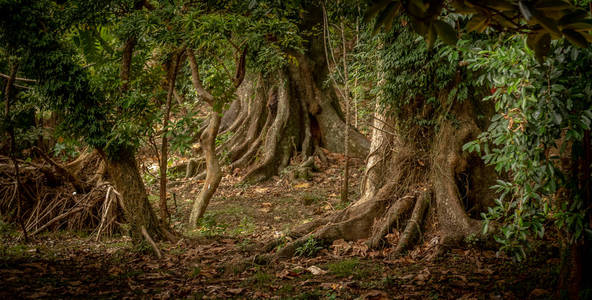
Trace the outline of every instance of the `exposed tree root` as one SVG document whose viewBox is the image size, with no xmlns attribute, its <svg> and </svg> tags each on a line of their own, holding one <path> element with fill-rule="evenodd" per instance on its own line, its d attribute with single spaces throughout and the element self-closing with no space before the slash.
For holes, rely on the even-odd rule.
<svg viewBox="0 0 592 300">
<path fill-rule="evenodd" d="M 386 220 L 379 225 L 376 230 L 373 234 L 371 238 L 367 241 L 367 245 L 371 248 L 376 249 L 384 245 L 382 243 L 385 236 L 390 232 L 391 228 L 396 227 L 403 221 L 403 217 L 410 211 L 416 201 L 415 197 L 409 196 L 405 196 L 394 203 L 389 209 L 386 214 Z"/>
<path fill-rule="evenodd" d="M 431 199 L 431 191 L 424 191 L 416 202 L 411 216 L 403 232 L 395 249 L 394 253 L 390 254 L 393 256 L 397 256 L 401 254 L 412 246 L 414 242 L 418 239 L 421 234 L 423 221 Z"/>
<path fill-rule="evenodd" d="M 288 92 L 289 88 L 284 80 L 284 84 L 280 84 L 277 88 L 271 91 L 268 104 L 268 116 L 275 116 L 273 122 L 267 132 L 265 139 L 264 148 L 262 152 L 263 157 L 260 163 L 253 167 L 244 177 L 244 181 L 252 183 L 258 182 L 268 178 L 287 165 L 292 149 L 290 143 L 290 138 L 294 139 L 298 137 L 290 134 L 289 126 L 296 126 L 298 120 L 290 120 L 290 109 L 294 106 L 290 103 L 292 100 Z"/>
<path fill-rule="evenodd" d="M 378 248 L 386 244 L 381 241 L 394 227 L 401 233 L 390 257 L 401 255 L 422 241 L 427 229 L 434 230 L 431 234 L 439 236 L 439 244 L 431 258 L 435 258 L 449 247 L 462 244 L 467 237 L 487 240 L 487 236 L 481 234 L 481 221 L 470 217 L 467 211 L 485 203 L 495 196 L 490 193 L 483 195 L 483 189 L 473 188 L 476 183 L 488 184 L 496 179 L 483 166 L 475 163 L 471 165 L 473 158 L 462 151 L 462 145 L 478 136 L 480 128 L 475 121 L 474 105 L 469 101 L 465 102 L 451 110 L 455 117 L 442 119 L 438 131 L 433 134 L 433 144 L 425 144 L 413 138 L 419 136 L 421 132 L 407 131 L 408 137 L 395 135 L 402 131 L 395 127 L 383 131 L 382 136 L 373 138 L 372 150 L 378 159 L 368 159 L 366 178 L 361 198 L 343 211 L 298 227 L 289 234 L 294 240 L 283 246 L 275 253 L 257 257 L 258 262 L 266 262 L 295 255 L 297 249 L 311 238 L 318 240 L 327 245 L 336 240 L 354 241 L 364 239 L 370 248 Z M 435 220 L 435 227 L 426 226 L 426 220 Z M 268 249 L 278 244 L 275 240 L 269 245 Z M 469 199 L 475 202 L 463 202 L 462 199 Z M 460 182 L 461 175 L 466 181 Z"/>
<path fill-rule="evenodd" d="M 141 232 L 145 239 L 152 247 L 155 253 L 160 260 L 162 258 L 162 254 L 158 247 L 154 241 L 148 233 L 145 227 L 143 225 L 141 228 Z"/>
<path fill-rule="evenodd" d="M 280 249 L 275 255 L 279 258 L 285 258 L 294 255 L 296 249 L 303 244 L 310 238 L 321 240 L 326 243 L 339 239 L 343 239 L 347 241 L 353 241 L 361 239 L 368 238 L 371 234 L 375 218 L 383 214 L 395 188 L 395 184 L 389 184 L 384 187 L 378 192 L 376 197 L 368 201 L 355 203 L 346 209 L 324 220 L 317 220 L 312 224 L 302 226 L 290 234 L 297 239 L 290 243 Z"/>
</svg>

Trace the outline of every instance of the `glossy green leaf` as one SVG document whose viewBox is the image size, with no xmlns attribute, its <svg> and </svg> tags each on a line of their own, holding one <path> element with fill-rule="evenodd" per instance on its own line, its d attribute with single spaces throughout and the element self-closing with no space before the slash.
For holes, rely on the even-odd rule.
<svg viewBox="0 0 592 300">
<path fill-rule="evenodd" d="M 370 6 L 366 11 L 364 18 L 364 22 L 368 22 L 377 15 L 385 9 L 390 3 L 394 2 L 398 2 L 399 1 L 387 0 L 379 0 Z"/>
<path fill-rule="evenodd" d="M 474 15 L 469 21 L 466 26 L 466 30 L 469 32 L 477 31 L 478 32 L 483 32 L 486 27 L 487 27 L 488 23 L 488 19 L 480 15 Z"/>
<path fill-rule="evenodd" d="M 575 31 L 570 29 L 564 29 L 562 32 L 566 38 L 567 39 L 572 43 L 577 46 L 582 48 L 586 48 L 588 46 L 588 42 L 584 36 L 578 32 Z"/>
<path fill-rule="evenodd" d="M 445 22 L 439 20 L 435 20 L 433 24 L 434 28 L 438 35 L 446 44 L 454 46 L 457 43 L 458 39 L 456 30 L 449 24 Z"/>
</svg>

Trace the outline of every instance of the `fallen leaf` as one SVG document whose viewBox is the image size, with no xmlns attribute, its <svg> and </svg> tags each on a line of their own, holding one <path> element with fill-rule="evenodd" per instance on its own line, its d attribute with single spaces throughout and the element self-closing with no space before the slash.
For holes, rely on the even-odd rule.
<svg viewBox="0 0 592 300">
<path fill-rule="evenodd" d="M 300 275 L 297 272 L 290 270 L 285 269 L 278 273 L 276 273 L 276 277 L 280 278 L 281 279 L 292 279 Z"/>
<path fill-rule="evenodd" d="M 462 296 L 457 299 L 458 300 L 477 300 L 477 298 L 476 298 L 471 294 L 466 294 Z"/>
<path fill-rule="evenodd" d="M 494 273 L 495 272 L 490 269 L 486 268 L 483 269 L 479 269 L 475 272 L 479 274 L 490 275 Z"/>
<path fill-rule="evenodd" d="M 241 294 L 245 289 L 243 288 L 232 288 L 234 289 L 229 289 L 228 292 L 235 295 Z"/>
<path fill-rule="evenodd" d="M 351 245 L 343 239 L 338 239 L 340 240 L 335 240 L 330 247 L 331 248 L 333 249 L 333 254 L 339 256 L 344 255 L 348 253 L 348 251 L 352 249 Z"/>
<path fill-rule="evenodd" d="M 321 288 L 336 290 L 342 289 L 344 287 L 340 284 L 336 283 L 321 283 Z"/>
<path fill-rule="evenodd" d="M 255 187 L 255 192 L 258 193 L 266 193 L 268 190 L 268 188 L 262 187 L 257 187 L 256 189 Z"/>
<path fill-rule="evenodd" d="M 415 277 L 413 274 L 409 274 L 407 275 L 406 275 L 400 278 L 403 280 L 406 281 L 411 279 Z"/>
<path fill-rule="evenodd" d="M 550 292 L 544 289 L 541 289 L 537 288 L 532 291 L 529 296 L 529 299 L 537 298 L 538 297 L 549 296 L 550 294 Z"/>
<path fill-rule="evenodd" d="M 468 281 L 466 277 L 462 275 L 455 275 L 455 277 L 459 278 L 461 280 L 465 283 L 469 282 Z"/>
<path fill-rule="evenodd" d="M 322 275 L 327 273 L 327 271 L 323 270 L 320 268 L 316 266 L 311 266 L 306 269 L 314 275 Z"/>
<path fill-rule="evenodd" d="M 310 187 L 310 183 L 306 182 L 307 183 L 303 183 L 295 185 L 294 184 L 294 188 L 300 189 L 302 188 L 306 188 Z"/>
<path fill-rule="evenodd" d="M 382 291 L 376 290 L 372 290 L 360 296 L 358 299 L 369 300 L 386 300 L 390 299 L 386 293 Z"/>
<path fill-rule="evenodd" d="M 416 281 L 425 281 L 429 278 L 429 274 L 418 274 L 415 278 Z"/>
</svg>

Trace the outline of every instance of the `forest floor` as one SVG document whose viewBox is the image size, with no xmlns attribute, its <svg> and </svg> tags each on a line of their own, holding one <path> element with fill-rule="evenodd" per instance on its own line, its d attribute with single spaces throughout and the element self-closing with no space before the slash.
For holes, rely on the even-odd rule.
<svg viewBox="0 0 592 300">
<path fill-rule="evenodd" d="M 17 241 L 12 226 L 0 223 L 0 299 L 27 298 L 167 298 L 212 299 L 238 298 L 317 299 L 551 299 L 557 280 L 559 262 L 557 246 L 551 241 L 543 242 L 524 262 L 516 262 L 491 250 L 471 249 L 453 249 L 438 260 L 428 260 L 429 254 L 433 249 L 438 237 L 426 235 L 419 247 L 404 257 L 393 259 L 388 257 L 389 248 L 379 251 L 369 250 L 362 242 L 350 243 L 340 240 L 324 248 L 313 240 L 299 249 L 300 256 L 266 265 L 256 265 L 251 258 L 263 252 L 264 245 L 293 226 L 346 207 L 339 202 L 340 156 L 330 155 L 332 164 L 320 172 L 314 173 L 311 181 L 291 181 L 285 173 L 265 183 L 251 186 L 238 184 L 238 178 L 229 175 L 225 177 L 198 230 L 188 231 L 184 228 L 192 201 L 197 195 L 200 187 L 192 180 L 179 179 L 171 184 L 170 193 L 175 195 L 169 203 L 172 212 L 171 225 L 185 236 L 177 243 L 159 243 L 164 258 L 158 259 L 147 245 L 133 245 L 128 237 L 116 236 L 96 241 L 94 236 L 78 232 L 56 232 L 43 234 L 27 244 Z M 351 199 L 356 199 L 363 166 L 358 160 L 353 166 Z M 390 234 L 389 241 L 397 240 L 396 234 Z M 155 206 L 158 199 L 152 196 Z"/>
</svg>

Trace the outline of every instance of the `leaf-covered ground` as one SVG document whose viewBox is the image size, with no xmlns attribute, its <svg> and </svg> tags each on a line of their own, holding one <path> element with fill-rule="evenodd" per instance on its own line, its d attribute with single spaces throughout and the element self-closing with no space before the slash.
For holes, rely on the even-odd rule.
<svg viewBox="0 0 592 300">
<path fill-rule="evenodd" d="M 1 228 L 2 244 L 0 251 L 0 299 L 33 298 L 177 298 L 202 299 L 242 298 L 311 299 L 544 299 L 552 298 L 556 284 L 559 262 L 557 249 L 552 241 L 541 243 L 525 262 L 515 262 L 491 250 L 471 249 L 453 249 L 439 260 L 431 261 L 428 257 L 437 240 L 437 236 L 425 236 L 421 246 L 404 257 L 396 259 L 388 258 L 388 250 L 370 251 L 363 242 L 351 243 L 337 241 L 331 245 L 319 245 L 314 239 L 298 250 L 301 256 L 267 265 L 256 265 L 251 258 L 261 252 L 266 242 L 277 237 L 292 226 L 345 207 L 338 199 L 340 157 L 332 155 L 333 164 L 312 177 L 312 181 L 291 181 L 285 173 L 266 183 L 254 186 L 240 185 L 235 177 L 227 176 L 198 230 L 186 231 L 184 227 L 191 203 L 200 187 L 192 181 L 181 179 L 172 184 L 170 192 L 176 195 L 169 203 L 173 212 L 172 225 L 186 236 L 176 244 L 159 243 L 164 258 L 156 259 L 148 245 L 132 245 L 129 238 L 119 236 L 96 241 L 94 235 L 70 232 L 46 233 L 27 245 L 16 241 L 14 231 L 4 223 Z M 355 199 L 362 166 L 358 161 L 352 176 L 353 183 L 351 199 Z M 397 233 L 389 235 L 389 241 L 396 242 Z"/>
</svg>

